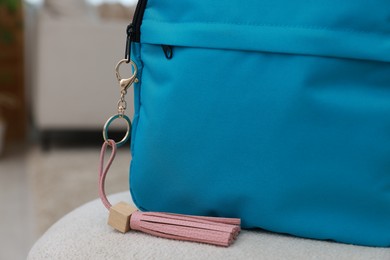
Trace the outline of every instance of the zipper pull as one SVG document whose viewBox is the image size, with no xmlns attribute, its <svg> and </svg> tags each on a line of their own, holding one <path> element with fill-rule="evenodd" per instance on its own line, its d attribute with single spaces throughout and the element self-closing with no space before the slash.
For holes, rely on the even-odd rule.
<svg viewBox="0 0 390 260">
<path fill-rule="evenodd" d="M 172 59 L 173 55 L 173 47 L 169 45 L 161 45 L 162 48 L 166 58 L 168 59 Z"/>
<path fill-rule="evenodd" d="M 127 26 L 126 31 L 127 36 L 126 40 L 125 57 L 126 61 L 127 59 L 126 63 L 130 63 L 131 57 L 131 41 L 132 35 L 134 32 L 134 27 L 132 23 L 131 23 Z"/>
</svg>

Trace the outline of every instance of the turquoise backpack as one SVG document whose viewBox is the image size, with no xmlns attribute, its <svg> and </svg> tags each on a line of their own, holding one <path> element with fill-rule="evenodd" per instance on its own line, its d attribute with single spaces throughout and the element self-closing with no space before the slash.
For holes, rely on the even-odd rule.
<svg viewBox="0 0 390 260">
<path fill-rule="evenodd" d="M 130 182 L 132 197 L 139 208 L 146 211 L 161 211 L 191 214 L 242 218 L 243 228 L 257 228 L 309 238 L 329 240 L 368 246 L 390 246 L 390 0 L 361 1 L 249 0 L 210 1 L 188 0 L 140 0 L 132 23 L 128 28 L 131 56 L 138 68 L 138 81 L 135 85 L 135 110 L 132 132 Z"/>
</svg>

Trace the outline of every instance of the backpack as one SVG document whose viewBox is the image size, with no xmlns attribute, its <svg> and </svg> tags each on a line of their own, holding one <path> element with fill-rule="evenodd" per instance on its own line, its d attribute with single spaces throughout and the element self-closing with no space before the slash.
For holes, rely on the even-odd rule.
<svg viewBox="0 0 390 260">
<path fill-rule="evenodd" d="M 328 240 L 367 246 L 390 246 L 390 2 L 385 0 L 361 1 L 248 0 L 244 1 L 139 0 L 132 24 L 128 28 L 131 56 L 138 68 L 138 81 L 134 86 L 134 100 L 135 108 L 131 140 L 130 190 L 133 200 L 141 210 L 242 218 L 242 228 L 256 228 L 308 238 Z"/>
</svg>

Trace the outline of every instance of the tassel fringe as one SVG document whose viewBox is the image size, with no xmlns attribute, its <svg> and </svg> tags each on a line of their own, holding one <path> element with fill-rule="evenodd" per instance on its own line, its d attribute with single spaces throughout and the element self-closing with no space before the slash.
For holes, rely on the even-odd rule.
<svg viewBox="0 0 390 260">
<path fill-rule="evenodd" d="M 130 228 L 133 230 L 138 230 L 153 235 L 166 238 L 212 244 L 226 247 L 232 244 L 240 232 L 240 219 L 206 217 L 182 215 L 166 213 L 146 212 L 135 211 L 130 218 Z"/>
</svg>

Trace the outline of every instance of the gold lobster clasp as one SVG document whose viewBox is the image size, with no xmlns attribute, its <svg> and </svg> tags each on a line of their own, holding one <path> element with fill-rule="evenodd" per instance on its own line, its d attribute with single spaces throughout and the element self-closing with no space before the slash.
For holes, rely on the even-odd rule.
<svg viewBox="0 0 390 260">
<path fill-rule="evenodd" d="M 130 62 L 133 72 L 132 76 L 129 78 L 122 78 L 119 71 L 120 66 L 124 63 L 128 64 L 128 63 L 127 59 L 123 59 L 119 61 L 115 68 L 115 71 L 117 79 L 122 90 L 128 91 L 127 90 L 134 82 L 138 82 L 137 75 L 138 70 L 136 64 L 132 61 L 130 61 Z"/>
</svg>

